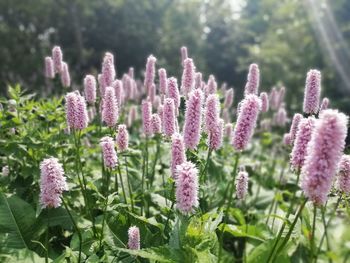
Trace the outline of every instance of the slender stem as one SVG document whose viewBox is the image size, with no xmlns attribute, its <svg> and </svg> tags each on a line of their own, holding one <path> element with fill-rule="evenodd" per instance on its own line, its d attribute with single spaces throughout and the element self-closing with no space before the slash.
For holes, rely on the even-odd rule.
<svg viewBox="0 0 350 263">
<path fill-rule="evenodd" d="M 307 199 L 305 199 L 301 205 L 295 218 L 286 236 L 283 240 L 281 245 L 278 248 L 275 256 L 277 257 L 278 255 L 282 250 L 285 246 L 289 240 L 293 230 L 301 214 L 301 213 L 305 206 L 307 202 Z M 273 262 L 275 261 L 273 256 L 272 258 Z M 269 263 L 269 260 L 268 261 Z"/>
<path fill-rule="evenodd" d="M 337 202 L 335 207 L 331 214 L 329 219 L 327 223 L 325 224 L 325 228 L 324 233 L 321 238 L 320 244 L 319 244 L 316 255 L 315 254 L 314 262 L 317 262 L 318 254 L 319 256 L 323 243 L 324 239 L 327 234 L 327 229 L 329 226 L 337 210 L 342 199 L 342 195 L 340 195 Z M 324 220 L 325 222 L 325 219 Z"/>
<path fill-rule="evenodd" d="M 170 215 L 173 209 L 173 207 L 175 203 L 173 199 L 172 200 L 172 202 L 171 207 L 169 211 L 167 216 L 167 220 L 165 224 L 164 231 L 165 232 L 169 223 L 170 217 Z M 172 184 L 170 199 L 171 197 L 172 199 L 173 195 L 174 195 L 175 183 Z"/>
<path fill-rule="evenodd" d="M 118 170 L 120 181 L 122 189 L 123 195 L 125 202 L 126 205 L 127 203 L 127 199 L 125 190 L 124 185 L 122 178 L 121 169 L 120 170 L 120 166 L 119 164 L 117 170 L 118 168 Z"/>
<path fill-rule="evenodd" d="M 148 138 L 146 135 L 145 148 L 145 153 L 143 157 L 142 173 L 141 186 L 141 191 L 142 197 L 143 197 L 144 191 L 144 187 L 146 171 L 146 155 L 148 144 Z M 144 199 L 144 198 L 142 198 L 141 211 L 141 215 L 143 215 L 143 209 L 145 204 Z"/>
<path fill-rule="evenodd" d="M 315 229 L 316 221 L 317 209 L 316 205 L 314 205 L 313 216 L 312 232 L 310 242 L 311 254 L 311 258 L 310 262 L 312 262 L 312 258 L 313 259 L 315 255 L 314 256 L 315 246 Z"/>
<path fill-rule="evenodd" d="M 108 194 L 108 190 L 106 196 L 105 201 L 103 213 L 102 226 L 101 232 L 99 246 L 100 251 L 102 247 L 102 242 L 104 231 L 105 222 L 107 206 L 108 206 L 108 199 L 109 195 Z M 107 186 L 109 185 L 110 177 L 109 175 L 110 171 L 111 170 L 107 169 Z"/>
<path fill-rule="evenodd" d="M 152 175 L 150 179 L 150 184 L 152 187 L 155 176 L 156 166 L 160 153 L 160 140 L 157 136 L 156 142 L 157 141 L 156 153 L 152 168 Z"/>
<path fill-rule="evenodd" d="M 49 221 L 50 223 L 49 216 L 49 209 L 51 208 L 47 208 L 47 224 L 46 239 L 45 237 L 46 241 L 46 249 L 45 262 L 48 263 L 49 253 Z"/>
<path fill-rule="evenodd" d="M 236 156 L 233 170 L 232 174 L 232 176 L 233 174 L 231 183 L 232 185 L 231 190 L 229 195 L 229 199 L 227 207 L 225 211 L 224 219 L 223 230 L 220 237 L 220 241 L 219 245 L 220 245 L 218 257 L 218 263 L 220 263 L 221 258 L 222 254 L 222 246 L 223 248 L 222 242 L 223 244 L 224 227 L 226 226 L 228 218 L 228 214 L 233 198 L 233 192 L 235 183 L 235 179 L 237 171 L 239 161 L 239 157 L 240 157 L 239 153 L 236 153 Z"/>
<path fill-rule="evenodd" d="M 132 211 L 134 214 L 134 205 L 132 188 L 130 183 L 128 169 L 127 158 L 128 157 L 124 156 L 125 165 L 126 175 L 128 187 L 130 200 L 131 202 Z"/>
<path fill-rule="evenodd" d="M 63 197 L 61 199 L 64 206 L 69 216 L 76 231 L 78 235 L 79 241 L 79 251 L 78 262 L 80 263 L 81 259 L 82 243 L 82 236 L 80 231 L 70 211 L 69 210 L 67 205 Z"/>
<path fill-rule="evenodd" d="M 200 182 L 205 183 L 207 180 L 207 172 L 209 161 L 212 151 L 211 147 L 210 149 L 209 147 L 206 160 L 205 165 L 201 173 L 200 178 Z"/>
</svg>

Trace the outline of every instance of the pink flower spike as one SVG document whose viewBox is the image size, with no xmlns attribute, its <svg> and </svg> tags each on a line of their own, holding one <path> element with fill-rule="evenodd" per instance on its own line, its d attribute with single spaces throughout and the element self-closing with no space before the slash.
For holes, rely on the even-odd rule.
<svg viewBox="0 0 350 263">
<path fill-rule="evenodd" d="M 195 67 L 192 59 L 190 58 L 188 58 L 184 60 L 184 67 L 183 71 L 182 78 L 181 90 L 182 94 L 187 96 L 192 90 L 194 87 L 194 83 Z"/>
<path fill-rule="evenodd" d="M 290 136 L 291 142 L 293 145 L 295 138 L 298 128 L 298 126 L 300 122 L 303 117 L 301 114 L 297 113 L 293 116 L 293 118 L 292 123 L 290 129 Z"/>
<path fill-rule="evenodd" d="M 350 193 L 350 156 L 348 155 L 343 155 L 340 162 L 339 166 L 338 179 L 338 186 L 339 190 L 343 192 L 347 195 L 349 195 Z"/>
<path fill-rule="evenodd" d="M 285 94 L 286 90 L 284 86 L 282 86 L 279 91 L 276 98 L 277 100 L 276 108 L 277 106 L 277 108 L 281 107 L 284 101 Z"/>
<path fill-rule="evenodd" d="M 261 101 L 257 96 L 253 94 L 249 94 L 240 104 L 240 109 L 238 115 L 237 121 L 233 133 L 232 144 L 235 149 L 239 151 L 245 150 L 253 134 L 257 121 L 260 108 Z"/>
<path fill-rule="evenodd" d="M 209 148 L 213 150 L 217 150 L 221 148 L 223 140 L 223 135 L 224 121 L 221 119 L 219 119 L 217 123 L 214 124 L 213 129 L 212 128 L 208 135 L 208 144 Z"/>
<path fill-rule="evenodd" d="M 128 127 L 131 127 L 134 122 L 137 118 L 137 107 L 134 105 L 130 107 L 130 110 L 128 116 L 128 123 L 127 121 Z"/>
<path fill-rule="evenodd" d="M 96 81 L 94 76 L 92 75 L 86 75 L 86 77 L 84 79 L 84 90 L 86 101 L 91 104 L 94 104 L 96 101 Z"/>
<path fill-rule="evenodd" d="M 61 49 L 59 46 L 55 46 L 52 50 L 52 58 L 54 66 L 54 72 L 57 73 L 61 73 L 62 70 L 63 56 Z"/>
<path fill-rule="evenodd" d="M 185 148 L 183 140 L 183 138 L 180 133 L 175 133 L 172 135 L 171 152 L 171 173 L 173 178 L 176 179 L 176 167 L 186 161 Z"/>
<path fill-rule="evenodd" d="M 218 96 L 215 94 L 210 94 L 207 99 L 204 113 L 205 120 L 205 129 L 208 133 L 216 129 L 215 125 L 218 123 L 220 112 L 220 102 Z"/>
<path fill-rule="evenodd" d="M 236 180 L 236 194 L 237 198 L 241 200 L 244 199 L 248 192 L 248 178 L 249 178 L 248 174 L 245 170 L 241 170 L 238 174 Z"/>
<path fill-rule="evenodd" d="M 260 72 L 259 68 L 257 64 L 251 64 L 249 68 L 249 72 L 247 77 L 247 81 L 244 92 L 245 96 L 249 94 L 253 94 L 257 95 L 258 93 L 259 84 L 260 80 Z"/>
<path fill-rule="evenodd" d="M 188 214 L 193 213 L 194 209 L 198 207 L 198 171 L 194 164 L 190 162 L 183 162 L 182 164 L 177 166 L 176 171 L 176 203 L 178 208 L 182 214 Z"/>
<path fill-rule="evenodd" d="M 175 107 L 178 108 L 180 107 L 180 97 L 177 80 L 175 77 L 171 77 L 170 79 L 169 77 L 167 84 L 168 84 L 167 91 L 167 97 L 173 99 L 175 104 Z"/>
<path fill-rule="evenodd" d="M 166 98 L 164 102 L 163 111 L 163 116 L 162 123 L 163 121 L 164 134 L 167 136 L 171 136 L 175 131 L 175 109 L 174 100 L 170 98 Z"/>
<path fill-rule="evenodd" d="M 324 205 L 327 201 L 329 192 L 335 175 L 345 146 L 345 140 L 347 133 L 348 118 L 345 114 L 341 113 L 336 110 L 324 110 L 321 113 L 312 133 L 311 140 L 308 146 L 306 159 L 301 173 L 303 177 L 302 186 L 304 193 L 315 205 Z"/>
<path fill-rule="evenodd" d="M 270 94 L 269 95 L 269 103 L 271 107 L 272 110 L 276 110 L 278 107 L 279 94 L 278 93 L 275 87 L 274 86 L 271 90 Z"/>
<path fill-rule="evenodd" d="M 118 149 L 120 152 L 125 151 L 128 149 L 129 140 L 129 136 L 128 131 L 126 127 L 126 125 L 122 124 L 120 125 L 118 125 L 118 132 L 117 134 L 116 141 Z"/>
<path fill-rule="evenodd" d="M 65 97 L 65 104 L 66 118 L 68 127 L 73 128 L 74 128 L 75 124 L 75 115 L 77 99 L 77 94 L 74 92 L 69 92 Z"/>
<path fill-rule="evenodd" d="M 205 95 L 214 94 L 217 92 L 217 84 L 214 76 L 212 75 L 210 75 L 208 80 L 207 89 L 207 94 Z"/>
<path fill-rule="evenodd" d="M 71 82 L 68 66 L 66 62 L 62 62 L 61 80 L 62 86 L 66 88 L 71 86 Z"/>
<path fill-rule="evenodd" d="M 128 233 L 128 248 L 132 250 L 139 250 L 140 248 L 140 232 L 138 227 L 134 226 L 133 226 L 129 228 Z"/>
<path fill-rule="evenodd" d="M 146 136 L 151 136 L 152 134 L 151 116 L 152 114 L 152 107 L 150 102 L 146 100 L 143 100 L 142 103 L 142 115 L 143 131 Z"/>
<path fill-rule="evenodd" d="M 147 59 L 146 67 L 145 72 L 144 85 L 147 91 L 152 88 L 153 83 L 154 85 L 155 71 L 155 64 L 157 60 L 153 55 L 150 55 Z"/>
<path fill-rule="evenodd" d="M 225 124 L 225 136 L 230 139 L 232 138 L 232 135 L 233 127 L 232 123 L 229 123 Z"/>
<path fill-rule="evenodd" d="M 52 158 L 44 159 L 40 164 L 41 175 L 40 178 L 40 203 L 43 208 L 56 208 L 61 206 L 61 199 L 63 192 L 68 190 L 62 164 L 59 163 L 58 159 L 51 157 Z"/>
<path fill-rule="evenodd" d="M 198 72 L 196 73 L 195 74 L 195 89 L 201 89 L 202 87 L 202 81 L 203 83 L 202 78 L 202 73 Z"/>
<path fill-rule="evenodd" d="M 291 139 L 291 134 L 289 133 L 285 133 L 283 137 L 283 144 L 286 145 L 290 145 L 292 144 Z"/>
<path fill-rule="evenodd" d="M 103 158 L 104 162 L 104 166 L 107 168 L 111 168 L 112 169 L 116 167 L 118 162 L 118 159 L 114 144 L 114 141 L 112 137 L 106 136 L 100 139 L 100 145 L 102 149 Z"/>
<path fill-rule="evenodd" d="M 128 74 L 130 78 L 134 79 L 134 68 L 132 67 L 130 67 L 128 71 Z"/>
<path fill-rule="evenodd" d="M 156 114 L 152 114 L 151 119 L 152 132 L 155 134 L 160 134 L 162 130 L 162 122 L 160 117 L 159 114 L 155 113 Z"/>
<path fill-rule="evenodd" d="M 228 109 L 232 106 L 234 97 L 234 92 L 233 88 L 231 88 L 227 90 L 226 89 L 225 93 L 224 108 Z"/>
<path fill-rule="evenodd" d="M 267 112 L 269 109 L 269 103 L 268 94 L 266 92 L 262 92 L 260 95 L 261 103 L 262 101 L 261 110 L 263 112 Z"/>
<path fill-rule="evenodd" d="M 161 95 L 165 95 L 167 92 L 167 74 L 165 69 L 163 68 L 162 68 L 158 70 L 159 79 L 159 83 L 160 93 Z"/>
<path fill-rule="evenodd" d="M 303 111 L 308 114 L 315 114 L 318 112 L 319 108 L 319 104 L 321 89 L 321 75 L 320 71 L 316 70 L 310 70 L 307 74 L 306 82 L 305 87 L 304 98 Z"/>
<path fill-rule="evenodd" d="M 103 75 L 102 74 L 98 74 L 98 81 L 100 94 L 101 98 L 103 98 L 106 86 L 106 85 L 104 81 Z"/>
<path fill-rule="evenodd" d="M 48 78 L 53 79 L 55 76 L 54 65 L 53 61 L 51 57 L 45 57 L 45 77 Z"/>
<path fill-rule="evenodd" d="M 278 112 L 277 112 L 275 120 L 277 125 L 283 127 L 286 125 L 287 119 L 287 114 L 286 110 L 282 107 L 280 108 L 279 108 Z"/>
<path fill-rule="evenodd" d="M 325 97 L 325 99 L 324 97 L 321 103 L 320 110 L 320 112 L 324 110 L 328 109 L 329 103 L 329 99 Z"/>
<path fill-rule="evenodd" d="M 181 63 L 183 67 L 184 65 L 184 61 L 188 58 L 188 54 L 187 47 L 183 46 L 182 48 L 181 46 Z"/>
<path fill-rule="evenodd" d="M 200 137 L 201 128 L 202 106 L 203 94 L 200 89 L 196 89 L 189 94 L 189 98 L 186 102 L 186 106 L 185 119 L 183 130 L 185 146 L 190 149 L 195 149 L 199 143 Z"/>
<path fill-rule="evenodd" d="M 124 100 L 124 90 L 122 81 L 118 79 L 117 79 L 112 83 L 112 87 L 113 87 L 115 92 L 115 96 L 117 100 L 117 102 L 119 106 L 123 104 Z"/>
<path fill-rule="evenodd" d="M 81 130 L 85 129 L 88 125 L 88 121 L 89 121 L 86 103 L 85 98 L 79 94 L 77 94 L 76 101 L 76 107 L 74 111 L 75 112 L 74 121 L 74 128 L 80 130 Z"/>
<path fill-rule="evenodd" d="M 119 115 L 119 106 L 117 100 L 115 96 L 115 91 L 113 87 L 106 87 L 106 88 L 103 100 L 102 109 L 102 121 L 104 121 L 108 127 L 114 127 L 117 123 Z"/>
<path fill-rule="evenodd" d="M 107 87 L 107 86 L 111 86 L 115 78 L 116 74 L 115 68 L 114 65 L 114 57 L 112 53 L 106 52 L 104 58 L 103 57 L 102 69 L 102 73 L 104 85 Z"/>
</svg>

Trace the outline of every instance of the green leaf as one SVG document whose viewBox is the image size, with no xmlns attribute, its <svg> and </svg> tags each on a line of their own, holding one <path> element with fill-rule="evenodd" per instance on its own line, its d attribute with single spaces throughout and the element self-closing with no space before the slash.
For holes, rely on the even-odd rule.
<svg viewBox="0 0 350 263">
<path fill-rule="evenodd" d="M 248 254 L 247 261 L 249 263 L 256 263 L 267 262 L 268 259 L 275 242 L 275 239 L 272 239 L 265 242 L 256 247 Z M 291 261 L 290 260 L 289 256 L 285 253 L 281 253 L 278 257 L 278 262 L 288 263 Z"/>
<path fill-rule="evenodd" d="M 31 248 L 31 242 L 34 238 L 33 231 L 33 225 L 35 221 L 35 212 L 33 208 L 27 203 L 21 199 L 14 195 L 8 198 L 2 193 L 0 193 L 0 233 L 7 235 L 2 246 L 5 246 L 9 248 Z"/>
<path fill-rule="evenodd" d="M 122 248 L 117 248 L 119 251 L 127 253 L 134 256 L 138 256 L 146 259 L 169 263 L 176 262 L 178 262 L 171 258 L 172 253 L 169 248 L 165 247 L 159 247 L 155 248 L 146 249 L 138 250 L 133 250 Z"/>
</svg>

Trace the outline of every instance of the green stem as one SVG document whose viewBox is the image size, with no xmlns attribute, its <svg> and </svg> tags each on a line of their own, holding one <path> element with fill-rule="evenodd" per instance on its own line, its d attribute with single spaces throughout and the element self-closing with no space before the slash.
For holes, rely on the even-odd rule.
<svg viewBox="0 0 350 263">
<path fill-rule="evenodd" d="M 146 166 L 148 166 L 148 161 L 147 163 L 148 156 L 147 158 L 148 152 L 148 138 L 146 135 L 145 146 L 145 153 L 143 157 L 142 175 L 141 184 L 142 203 L 141 208 L 141 215 L 143 215 L 143 210 L 145 205 L 144 196 L 144 190 L 145 178 L 147 175 L 148 170 L 147 172 Z"/>
<path fill-rule="evenodd" d="M 307 202 L 307 199 L 305 199 L 301 205 L 295 218 L 286 236 L 283 240 L 281 245 L 278 248 L 275 256 L 278 257 L 279 254 L 285 246 L 289 240 L 293 230 L 301 214 L 301 213 L 305 206 Z M 274 262 L 274 257 L 272 257 L 273 261 L 271 262 Z M 269 263 L 269 260 L 268 261 Z"/>
<path fill-rule="evenodd" d="M 49 255 L 49 221 L 50 223 L 49 216 L 49 209 L 51 208 L 47 208 L 47 224 L 46 239 L 45 237 L 46 243 L 46 249 L 45 262 L 48 263 Z"/>
<path fill-rule="evenodd" d="M 168 226 L 170 218 L 170 215 L 173 209 L 173 207 L 175 203 L 173 199 L 172 200 L 172 202 L 171 207 L 169 211 L 167 216 L 167 220 L 165 224 L 164 231 L 165 233 Z M 175 183 L 173 183 L 172 186 L 170 198 L 174 198 L 173 197 L 175 189 Z"/>
<path fill-rule="evenodd" d="M 317 252 L 314 259 L 314 262 L 317 262 L 318 255 L 320 254 L 323 243 L 325 237 L 327 237 L 327 229 L 329 226 L 337 210 L 342 199 L 342 195 L 340 195 L 338 199 L 335 207 L 331 214 L 329 219 L 327 223 L 323 225 L 325 225 L 325 229 L 323 235 L 322 235 L 320 243 L 318 247 Z M 325 223 L 325 218 L 324 221 Z"/>
<path fill-rule="evenodd" d="M 124 156 L 125 165 L 126 175 L 128 187 L 130 200 L 131 202 L 132 211 L 134 214 L 134 206 L 133 195 L 132 188 L 130 183 L 128 169 L 127 158 L 128 157 Z"/>
<path fill-rule="evenodd" d="M 233 193 L 235 186 L 234 188 L 235 183 L 235 179 L 237 171 L 239 161 L 239 157 L 240 157 L 239 153 L 236 153 L 236 156 L 233 170 L 232 175 L 233 175 L 232 178 L 231 185 L 232 183 L 231 192 L 230 190 L 228 205 L 225 211 L 224 219 L 223 230 L 226 225 L 227 224 L 229 208 L 230 208 L 233 198 Z M 222 231 L 220 238 L 220 241 L 219 245 L 220 245 L 218 257 L 218 263 L 220 263 L 221 258 L 222 254 L 223 241 L 224 231 Z"/>
<path fill-rule="evenodd" d="M 207 180 L 207 172 L 209 161 L 212 151 L 211 147 L 210 149 L 209 147 L 206 160 L 205 165 L 201 173 L 200 177 L 200 181 L 201 183 L 205 183 Z"/>
<path fill-rule="evenodd" d="M 118 170 L 120 181 L 122 189 L 124 200 L 125 200 L 125 204 L 127 204 L 127 199 L 125 190 L 124 185 L 122 178 L 121 170 L 119 164 L 117 170 L 118 168 Z"/>
<path fill-rule="evenodd" d="M 99 250 L 101 250 L 102 246 L 102 242 L 104 231 L 105 222 L 107 206 L 108 206 L 108 199 L 109 195 L 108 194 L 108 190 L 107 193 L 105 200 L 104 209 L 103 211 L 102 226 L 99 245 Z M 110 171 L 111 170 L 107 169 L 107 186 L 109 185 L 110 177 L 109 175 Z"/>
<path fill-rule="evenodd" d="M 156 153 L 152 168 L 152 175 L 150 179 L 150 184 L 152 187 L 154 179 L 155 178 L 156 166 L 160 153 L 160 140 L 157 136 L 156 140 L 157 142 Z"/>
<path fill-rule="evenodd" d="M 67 205 L 63 197 L 61 199 L 64 206 L 69 216 L 76 231 L 78 235 L 79 241 L 79 249 L 78 262 L 80 263 L 81 261 L 82 242 L 82 236 L 80 231 L 70 211 L 69 210 Z"/>
<path fill-rule="evenodd" d="M 314 255 L 315 247 L 315 229 L 316 221 L 317 209 L 316 205 L 314 205 L 313 216 L 312 232 L 310 242 L 311 254 L 311 258 L 310 262 L 312 262 L 313 257 L 314 259 L 315 253 Z"/>
</svg>

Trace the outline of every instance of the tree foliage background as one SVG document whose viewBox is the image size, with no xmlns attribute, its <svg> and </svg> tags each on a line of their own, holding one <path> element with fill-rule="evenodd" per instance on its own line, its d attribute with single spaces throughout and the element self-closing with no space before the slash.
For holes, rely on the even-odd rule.
<svg viewBox="0 0 350 263">
<path fill-rule="evenodd" d="M 350 112 L 350 81 L 346 73 L 350 70 L 350 1 L 344 0 L 220 0 L 98 0 L 0 0 L 0 93 L 5 94 L 7 84 L 20 83 L 26 89 L 40 95 L 45 92 L 45 82 L 42 71 L 44 57 L 49 54 L 53 45 L 59 44 L 64 52 L 64 59 L 69 63 L 73 82 L 77 85 L 81 85 L 84 75 L 89 72 L 96 72 L 100 70 L 101 58 L 106 50 L 113 52 L 116 57 L 116 64 L 119 76 L 131 66 L 135 67 L 138 77 L 142 78 L 142 73 L 147 56 L 151 53 L 157 57 L 160 66 L 165 66 L 170 75 L 180 75 L 180 47 L 185 44 L 189 49 L 190 56 L 194 58 L 197 68 L 207 76 L 213 73 L 220 82 L 226 82 L 236 88 L 236 92 L 239 96 L 243 88 L 249 63 L 256 62 L 260 65 L 262 79 L 261 90 L 268 90 L 274 85 L 285 85 L 287 89 L 287 103 L 296 109 L 300 106 L 304 83 L 307 70 L 314 67 L 323 71 L 323 96 L 328 96 L 333 106 L 339 107 L 342 111 Z"/>
</svg>

